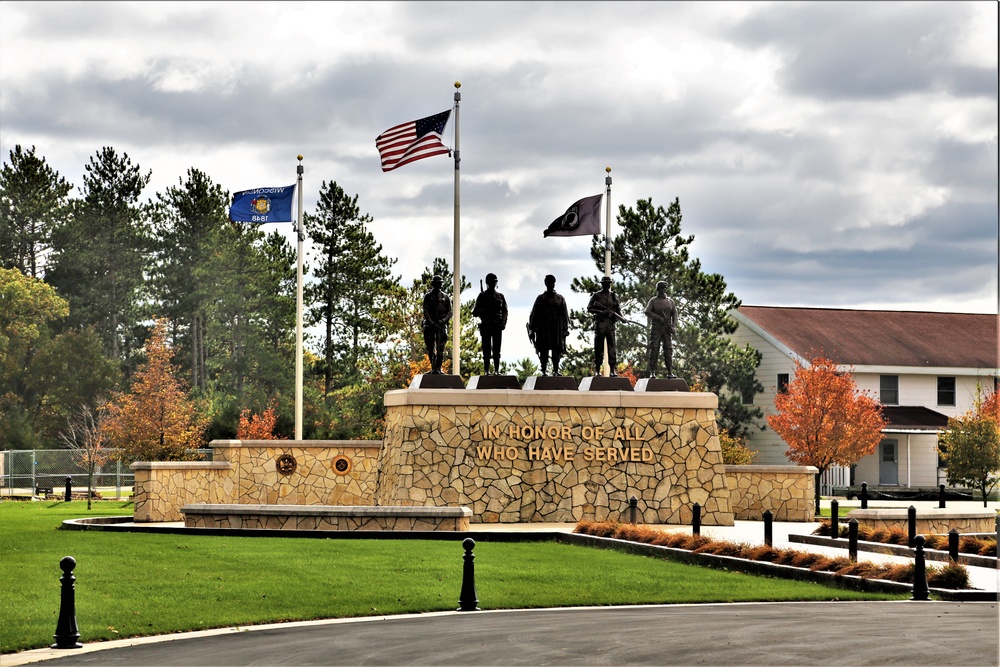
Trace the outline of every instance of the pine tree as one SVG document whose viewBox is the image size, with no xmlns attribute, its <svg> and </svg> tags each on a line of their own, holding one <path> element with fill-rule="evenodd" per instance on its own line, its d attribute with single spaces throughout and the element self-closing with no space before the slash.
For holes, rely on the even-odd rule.
<svg viewBox="0 0 1000 667">
<path fill-rule="evenodd" d="M 646 322 L 644 311 L 649 299 L 656 294 L 656 282 L 667 281 L 667 293 L 677 305 L 678 323 L 673 345 L 673 371 L 690 385 L 699 384 L 707 390 L 719 394 L 718 422 L 735 438 L 746 435 L 762 415 L 762 411 L 744 403 L 744 398 L 764 390 L 754 376 L 761 355 L 748 346 L 740 349 L 728 336 L 736 330 L 737 324 L 728 314 L 741 304 L 720 275 L 704 273 L 700 260 L 691 257 L 690 248 L 695 236 L 681 234 L 682 213 L 677 198 L 666 209 L 653 204 L 652 199 L 638 200 L 635 209 L 619 206 L 618 221 L 621 232 L 612 239 L 612 289 L 619 297 L 624 318 L 640 323 Z M 571 347 L 563 372 L 579 377 L 593 373 L 593 318 L 584 310 L 573 310 L 570 319 L 582 347 Z M 632 365 L 644 378 L 647 374 L 646 327 L 620 322 L 617 328 L 618 361 L 622 368 Z M 592 241 L 591 254 L 599 275 L 573 278 L 571 288 L 575 293 L 591 294 L 600 290 L 605 266 L 604 238 L 595 236 Z"/>
</svg>

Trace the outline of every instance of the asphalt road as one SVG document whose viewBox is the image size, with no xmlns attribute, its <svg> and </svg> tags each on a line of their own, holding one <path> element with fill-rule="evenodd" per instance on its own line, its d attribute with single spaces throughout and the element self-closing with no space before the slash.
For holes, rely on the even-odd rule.
<svg viewBox="0 0 1000 667">
<path fill-rule="evenodd" d="M 758 603 L 457 612 L 279 625 L 173 636 L 122 647 L 124 641 L 59 652 L 30 651 L 19 655 L 18 664 L 57 655 L 43 665 L 100 665 L 214 667 L 341 665 L 656 665 L 660 666 L 815 665 L 863 666 L 874 665 L 997 667 L 1000 662 L 1000 617 L 997 603 L 899 602 Z"/>
</svg>

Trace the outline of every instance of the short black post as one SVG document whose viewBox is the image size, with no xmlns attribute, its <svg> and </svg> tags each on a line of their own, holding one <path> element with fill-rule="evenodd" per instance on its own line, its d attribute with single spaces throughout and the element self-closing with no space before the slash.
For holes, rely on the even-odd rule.
<svg viewBox="0 0 1000 667">
<path fill-rule="evenodd" d="M 915 555 L 913 591 L 911 600 L 920 601 L 925 601 L 929 599 L 929 590 L 926 575 L 924 545 L 925 537 L 921 535 L 916 537 L 915 546 L 916 551 Z"/>
<path fill-rule="evenodd" d="M 858 544 L 858 534 L 859 522 L 855 519 L 852 518 L 848 523 L 848 536 L 849 542 L 848 546 L 849 558 L 851 562 L 857 562 Z"/>
<path fill-rule="evenodd" d="M 959 548 L 960 536 L 958 530 L 953 528 L 949 532 L 948 536 L 949 540 L 949 557 L 953 562 L 957 563 L 959 559 Z"/>
<path fill-rule="evenodd" d="M 773 528 L 772 523 L 773 515 L 770 510 L 765 510 L 762 515 L 764 527 L 764 542 L 766 546 L 773 546 Z"/>
<path fill-rule="evenodd" d="M 72 498 L 72 476 L 66 476 L 65 481 L 65 496 L 64 498 L 65 502 L 70 502 Z"/>
<path fill-rule="evenodd" d="M 636 496 L 632 495 L 629 500 L 629 522 L 634 525 L 636 524 L 637 514 L 637 504 L 638 500 Z"/>
<path fill-rule="evenodd" d="M 907 543 L 908 547 L 913 548 L 915 543 L 916 531 L 916 508 L 911 505 L 907 510 L 908 536 L 908 541 Z"/>
<path fill-rule="evenodd" d="M 830 534 L 831 538 L 835 539 L 839 538 L 839 502 L 836 500 L 831 500 L 831 521 L 830 528 L 831 526 Z"/>
<path fill-rule="evenodd" d="M 861 492 L 859 497 L 861 501 L 861 509 L 868 509 L 868 499 L 867 482 L 862 482 L 861 488 Z"/>
<path fill-rule="evenodd" d="M 701 507 L 699 503 L 694 503 L 692 509 L 693 514 L 692 517 L 692 535 L 700 535 L 701 523 Z"/>
<path fill-rule="evenodd" d="M 476 590 L 474 570 L 474 557 L 473 550 L 476 542 L 471 538 L 466 538 L 462 543 L 465 550 L 463 570 L 463 577 L 460 598 L 460 606 L 456 611 L 474 611 L 479 610 L 478 605 L 478 599 Z"/>
<path fill-rule="evenodd" d="M 54 635 L 56 642 L 49 648 L 60 649 L 82 648 L 82 644 L 78 641 L 80 637 L 75 612 L 75 577 L 72 572 L 76 565 L 75 559 L 67 555 L 60 562 L 60 567 L 64 573 L 60 580 L 62 584 L 61 593 L 60 608 L 56 631 Z"/>
<path fill-rule="evenodd" d="M 939 508 L 946 508 L 945 485 L 940 483 L 939 488 Z"/>
</svg>

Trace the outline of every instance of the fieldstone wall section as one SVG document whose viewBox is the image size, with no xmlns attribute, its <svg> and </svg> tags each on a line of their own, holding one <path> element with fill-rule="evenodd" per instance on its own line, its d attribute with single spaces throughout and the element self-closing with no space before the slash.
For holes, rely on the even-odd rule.
<svg viewBox="0 0 1000 667">
<path fill-rule="evenodd" d="M 134 517 L 136 522 L 174 522 L 184 520 L 180 507 L 191 503 L 311 505 L 372 505 L 375 497 L 377 460 L 382 441 L 302 441 L 286 440 L 266 441 L 212 440 L 213 462 L 139 462 L 131 465 L 135 473 Z"/>
<path fill-rule="evenodd" d="M 954 528 L 961 534 L 995 532 L 996 512 L 987 508 L 980 510 L 952 509 L 947 508 L 938 508 L 918 509 L 916 515 L 916 529 L 918 534 L 946 534 Z M 896 527 L 908 530 L 908 516 L 906 508 L 869 508 L 867 509 L 854 509 L 848 512 L 845 518 L 841 517 L 841 525 L 852 519 L 856 519 L 859 523 L 871 528 L 889 528 Z"/>
<path fill-rule="evenodd" d="M 716 395 L 708 393 L 682 392 L 460 390 L 392 390 L 385 395 L 387 411 L 384 443 L 379 463 L 377 504 L 403 506 L 463 505 L 472 508 L 472 523 L 573 522 L 584 520 L 618 520 L 627 517 L 629 497 L 638 497 L 638 520 L 644 523 L 691 523 L 693 503 L 701 504 L 703 525 L 733 525 L 734 518 L 715 424 Z"/>
<path fill-rule="evenodd" d="M 770 510 L 774 521 L 813 521 L 815 514 L 815 476 L 819 469 L 809 466 L 727 465 L 726 472 L 731 504 L 736 519 L 761 521 L 764 511 Z"/>
</svg>

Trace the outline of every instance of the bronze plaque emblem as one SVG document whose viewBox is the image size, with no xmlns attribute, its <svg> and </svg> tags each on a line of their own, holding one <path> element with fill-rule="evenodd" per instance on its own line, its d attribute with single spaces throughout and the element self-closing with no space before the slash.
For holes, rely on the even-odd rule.
<svg viewBox="0 0 1000 667">
<path fill-rule="evenodd" d="M 343 455 L 338 455 L 332 462 L 332 470 L 339 475 L 346 475 L 352 468 L 352 462 L 350 458 Z"/>
<path fill-rule="evenodd" d="M 296 459 L 292 455 L 284 454 L 277 458 L 276 463 L 276 468 L 279 473 L 286 476 L 290 475 L 295 472 L 297 465 Z"/>
</svg>

